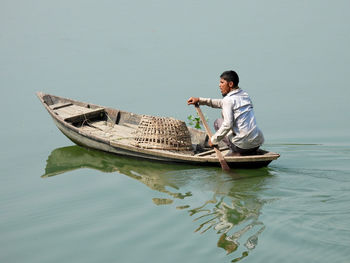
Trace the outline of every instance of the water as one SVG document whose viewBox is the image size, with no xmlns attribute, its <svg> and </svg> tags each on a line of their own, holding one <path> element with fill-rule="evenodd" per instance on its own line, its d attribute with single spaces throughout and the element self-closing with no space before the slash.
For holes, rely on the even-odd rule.
<svg viewBox="0 0 350 263">
<path fill-rule="evenodd" d="M 0 262 L 232 262 L 348 262 L 350 258 L 350 194 L 350 126 L 347 116 L 349 110 L 347 80 L 350 70 L 348 1 L 269 1 L 175 2 L 153 1 L 61 1 L 57 3 L 45 1 L 15 1 L 0 2 L 0 83 L 3 99 L 0 105 L 2 114 L 1 136 L 0 213 Z M 216 168 L 163 164 L 108 155 L 75 146 L 58 131 L 34 94 L 39 91 L 136 112 L 161 116 L 172 116 L 184 120 L 196 111 L 184 103 L 189 96 L 219 97 L 218 76 L 226 69 L 236 69 L 240 76 L 241 86 L 252 96 L 259 125 L 267 140 L 263 148 L 280 153 L 281 157 L 267 168 L 252 170 L 235 170 L 243 178 L 238 181 Z M 219 115 L 218 111 L 202 108 L 211 122 Z"/>
</svg>

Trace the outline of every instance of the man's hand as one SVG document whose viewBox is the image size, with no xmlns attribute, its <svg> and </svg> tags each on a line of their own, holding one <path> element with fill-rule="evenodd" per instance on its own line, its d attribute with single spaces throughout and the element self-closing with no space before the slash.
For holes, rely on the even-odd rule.
<svg viewBox="0 0 350 263">
<path fill-rule="evenodd" d="M 212 143 L 210 138 L 209 137 L 208 144 L 210 147 L 214 147 L 214 144 Z"/>
<path fill-rule="evenodd" d="M 198 103 L 199 102 L 199 98 L 194 97 L 190 97 L 187 101 L 188 106 L 189 105 L 194 104 L 194 105 Z"/>
</svg>

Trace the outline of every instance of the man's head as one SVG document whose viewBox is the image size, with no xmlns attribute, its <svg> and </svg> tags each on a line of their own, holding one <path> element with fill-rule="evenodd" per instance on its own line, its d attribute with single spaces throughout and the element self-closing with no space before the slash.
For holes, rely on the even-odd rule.
<svg viewBox="0 0 350 263">
<path fill-rule="evenodd" d="M 226 71 L 221 74 L 220 77 L 220 89 L 223 96 L 225 96 L 231 91 L 234 89 L 238 88 L 239 79 L 238 75 L 235 71 L 229 70 L 231 71 Z"/>
</svg>

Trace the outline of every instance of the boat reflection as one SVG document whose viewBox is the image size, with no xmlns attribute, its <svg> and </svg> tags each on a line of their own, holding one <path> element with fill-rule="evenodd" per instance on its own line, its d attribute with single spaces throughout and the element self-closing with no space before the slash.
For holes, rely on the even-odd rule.
<svg viewBox="0 0 350 263">
<path fill-rule="evenodd" d="M 93 150 L 89 150 L 78 146 L 70 146 L 53 150 L 48 158 L 43 178 L 49 177 L 83 168 L 89 168 L 108 173 L 117 172 L 137 180 L 154 190 L 166 194 L 170 198 L 153 198 L 153 202 L 157 205 L 172 205 L 176 199 L 179 204 L 175 208 L 185 210 L 192 216 L 197 225 L 195 232 L 204 233 L 211 229 L 219 235 L 217 246 L 224 249 L 227 253 L 237 256 L 231 262 L 238 261 L 248 255 L 250 251 L 256 247 L 259 235 L 264 231 L 265 226 L 259 219 L 262 207 L 267 201 L 258 197 L 266 182 L 271 176 L 270 170 L 266 168 L 251 170 L 239 170 L 240 180 L 235 180 L 227 174 L 222 172 L 219 168 L 199 168 L 195 166 L 179 164 L 175 165 L 157 162 L 121 157 Z M 209 200 L 204 200 L 200 206 L 191 200 L 192 195 L 204 189 L 211 194 Z M 241 241 L 244 245 L 240 246 Z"/>
</svg>

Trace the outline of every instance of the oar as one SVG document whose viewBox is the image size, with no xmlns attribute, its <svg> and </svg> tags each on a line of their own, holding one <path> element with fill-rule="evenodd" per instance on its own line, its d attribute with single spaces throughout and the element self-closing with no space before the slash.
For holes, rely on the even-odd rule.
<svg viewBox="0 0 350 263">
<path fill-rule="evenodd" d="M 219 146 L 214 146 L 214 149 L 216 153 L 217 157 L 218 158 L 222 168 L 225 171 L 230 171 L 230 168 L 224 158 L 218 147 Z M 195 107 L 198 114 L 202 122 L 209 137 L 210 138 L 212 137 L 212 133 L 208 125 L 200 108 L 198 104 L 195 104 Z"/>
</svg>

